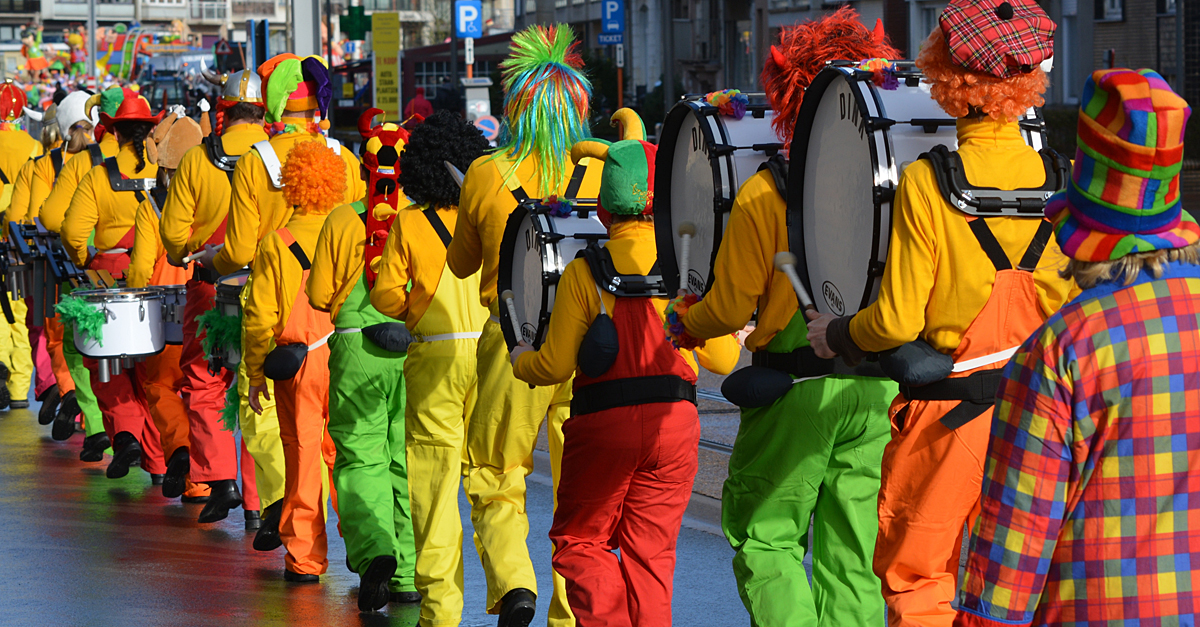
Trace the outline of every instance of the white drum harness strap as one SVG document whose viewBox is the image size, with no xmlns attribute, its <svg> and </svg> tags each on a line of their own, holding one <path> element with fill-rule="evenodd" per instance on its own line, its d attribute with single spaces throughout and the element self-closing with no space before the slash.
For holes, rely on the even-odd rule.
<svg viewBox="0 0 1200 627">
<path fill-rule="evenodd" d="M 280 160 L 269 140 L 264 140 L 254 144 L 252 148 L 258 152 L 267 171 L 273 187 L 276 189 L 282 189 L 283 185 L 281 177 L 282 171 L 282 165 Z M 332 138 L 325 138 L 325 142 L 328 147 L 340 156 L 342 147 L 341 143 L 337 140 Z"/>
</svg>

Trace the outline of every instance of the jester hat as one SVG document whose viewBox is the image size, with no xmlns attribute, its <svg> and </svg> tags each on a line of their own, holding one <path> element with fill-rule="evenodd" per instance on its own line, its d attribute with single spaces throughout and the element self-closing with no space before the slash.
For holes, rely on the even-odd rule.
<svg viewBox="0 0 1200 627">
<path fill-rule="evenodd" d="M 332 99 L 332 87 L 328 71 L 323 58 L 316 56 L 300 57 L 289 52 L 271 58 L 259 66 L 258 73 L 263 83 L 263 96 L 266 107 L 266 122 L 270 124 L 282 121 L 285 111 L 304 111 L 316 109 L 322 120 L 328 120 L 330 106 Z"/>
<path fill-rule="evenodd" d="M 610 121 L 621 129 L 621 140 L 610 144 L 601 140 L 590 139 L 576 144 L 572 150 L 572 158 L 576 163 L 586 157 L 602 160 L 604 165 L 598 201 L 598 215 L 604 224 L 611 224 L 611 215 L 653 215 L 653 189 L 654 183 L 656 146 L 645 141 L 645 131 L 640 119 L 631 109 L 619 109 Z"/>
<path fill-rule="evenodd" d="M 398 188 L 400 154 L 409 138 L 409 132 L 398 124 L 389 122 L 372 125 L 373 118 L 384 113 L 381 109 L 370 108 L 360 116 L 358 127 L 364 141 L 361 163 L 368 173 L 366 207 L 366 243 L 364 253 L 364 269 L 368 285 L 373 285 L 389 231 L 402 202 L 403 197 Z"/>
<path fill-rule="evenodd" d="M 25 92 L 10 79 L 6 79 L 0 86 L 0 121 L 7 122 L 11 122 L 20 118 L 24 113 L 24 109 L 27 102 L 27 98 Z"/>
</svg>

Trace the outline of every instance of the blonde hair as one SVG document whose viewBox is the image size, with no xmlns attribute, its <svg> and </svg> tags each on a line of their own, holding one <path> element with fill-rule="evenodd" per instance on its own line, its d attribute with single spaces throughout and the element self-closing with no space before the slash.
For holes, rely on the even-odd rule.
<svg viewBox="0 0 1200 627">
<path fill-rule="evenodd" d="M 1177 262 L 1194 265 L 1200 265 L 1200 242 L 1186 247 L 1129 254 L 1115 260 L 1096 262 L 1088 262 L 1071 259 L 1061 274 L 1062 278 L 1074 279 L 1081 288 L 1088 289 L 1101 282 L 1123 279 L 1125 285 L 1131 285 L 1141 271 L 1145 270 L 1155 278 L 1161 276 L 1164 263 Z"/>
<path fill-rule="evenodd" d="M 83 151 L 91 142 L 93 131 L 93 125 L 84 119 L 72 125 L 67 142 L 65 152 L 73 154 Z"/>
</svg>

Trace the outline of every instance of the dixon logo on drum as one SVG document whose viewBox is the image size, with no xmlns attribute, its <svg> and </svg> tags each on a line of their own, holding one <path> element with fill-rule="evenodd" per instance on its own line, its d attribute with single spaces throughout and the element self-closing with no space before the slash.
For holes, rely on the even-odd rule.
<svg viewBox="0 0 1200 627">
<path fill-rule="evenodd" d="M 822 293 L 825 300 L 831 311 L 834 315 L 841 316 L 845 314 L 844 302 L 836 286 L 827 280 L 822 287 Z"/>
<path fill-rule="evenodd" d="M 848 120 L 858 128 L 860 140 L 865 138 L 866 134 L 866 118 L 860 115 L 860 111 L 852 94 L 842 90 L 847 88 L 839 86 L 839 94 L 838 92 L 840 120 Z"/>
<path fill-rule="evenodd" d="M 687 285 L 690 292 L 697 294 L 703 294 L 705 289 L 705 278 L 700 275 L 700 273 L 695 270 L 689 269 Z"/>
<path fill-rule="evenodd" d="M 522 339 L 529 344 L 533 344 L 536 333 L 536 328 L 530 323 L 522 323 L 521 330 Z"/>
</svg>

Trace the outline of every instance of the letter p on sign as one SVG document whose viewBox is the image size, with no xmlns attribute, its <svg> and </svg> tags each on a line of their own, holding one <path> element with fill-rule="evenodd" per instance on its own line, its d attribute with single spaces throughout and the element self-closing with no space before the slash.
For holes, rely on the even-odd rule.
<svg viewBox="0 0 1200 627">
<path fill-rule="evenodd" d="M 458 0 L 455 4 L 455 11 L 456 33 L 459 38 L 477 38 L 482 37 L 482 0 Z"/>
<path fill-rule="evenodd" d="M 604 0 L 602 7 L 602 32 L 608 34 L 623 33 L 625 24 L 624 11 L 624 0 Z"/>
</svg>

